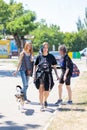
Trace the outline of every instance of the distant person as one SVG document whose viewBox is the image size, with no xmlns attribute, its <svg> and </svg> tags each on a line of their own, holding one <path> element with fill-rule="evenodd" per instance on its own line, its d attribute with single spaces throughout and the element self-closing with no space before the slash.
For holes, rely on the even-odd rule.
<svg viewBox="0 0 87 130">
<path fill-rule="evenodd" d="M 29 76 L 33 75 L 32 74 L 33 64 L 33 50 L 32 43 L 30 42 L 26 42 L 23 50 L 20 54 L 19 63 L 18 61 L 17 69 L 14 73 L 15 76 L 18 72 L 19 71 L 20 72 L 23 85 L 23 90 L 22 90 L 24 94 L 24 99 L 26 103 L 29 103 L 31 101 L 27 99 L 27 92 L 28 86 Z"/>
<path fill-rule="evenodd" d="M 49 46 L 47 42 L 44 42 L 42 47 L 41 50 L 42 54 L 39 55 L 36 60 L 35 65 L 35 69 L 34 76 L 35 74 L 34 80 L 38 80 L 36 78 L 38 77 L 36 76 L 39 72 L 39 76 L 38 81 L 39 85 L 35 87 L 37 87 L 38 90 L 39 88 L 39 98 L 41 106 L 41 109 L 39 110 L 44 111 L 44 108 L 46 108 L 48 104 L 47 105 L 47 101 L 49 94 L 50 90 L 52 89 L 54 85 L 52 73 L 52 65 L 54 69 L 58 80 L 59 78 L 57 72 L 56 65 L 57 63 L 55 57 L 51 54 L 49 54 Z"/>
<path fill-rule="evenodd" d="M 58 51 L 59 49 L 59 52 L 62 57 L 62 63 L 61 64 L 62 72 L 59 82 L 58 88 L 59 92 L 58 90 L 59 94 L 59 98 L 57 102 L 54 104 L 58 105 L 61 104 L 63 100 L 62 99 L 62 88 L 64 83 L 65 83 L 67 90 L 68 94 L 68 98 L 69 98 L 67 103 L 70 104 L 72 104 L 72 93 L 71 86 L 70 88 L 71 83 L 72 69 L 73 65 L 71 60 L 67 53 L 67 50 L 65 45 L 60 45 Z"/>
</svg>

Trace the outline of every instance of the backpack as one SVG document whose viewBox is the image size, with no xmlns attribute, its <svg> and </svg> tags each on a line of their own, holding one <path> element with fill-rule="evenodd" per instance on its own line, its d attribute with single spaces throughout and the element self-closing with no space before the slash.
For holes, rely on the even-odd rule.
<svg viewBox="0 0 87 130">
<path fill-rule="evenodd" d="M 70 58 L 70 72 L 72 76 L 72 78 L 78 77 L 80 75 L 80 71 L 75 63 L 74 64 Z M 64 60 L 66 60 L 68 58 L 67 54 Z"/>
<path fill-rule="evenodd" d="M 79 76 L 80 75 L 80 71 L 77 66 L 77 65 L 73 63 L 73 67 L 72 76 L 74 78 Z"/>
</svg>

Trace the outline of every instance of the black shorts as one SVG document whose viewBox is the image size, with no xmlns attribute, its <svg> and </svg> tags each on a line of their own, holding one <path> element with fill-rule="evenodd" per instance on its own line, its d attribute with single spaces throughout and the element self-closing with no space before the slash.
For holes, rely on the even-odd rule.
<svg viewBox="0 0 87 130">
<path fill-rule="evenodd" d="M 69 73 L 67 76 L 66 81 L 64 81 L 64 73 L 62 74 L 61 75 L 59 82 L 60 84 L 64 84 L 65 82 L 66 85 L 70 85 L 71 83 L 71 75 Z"/>
</svg>

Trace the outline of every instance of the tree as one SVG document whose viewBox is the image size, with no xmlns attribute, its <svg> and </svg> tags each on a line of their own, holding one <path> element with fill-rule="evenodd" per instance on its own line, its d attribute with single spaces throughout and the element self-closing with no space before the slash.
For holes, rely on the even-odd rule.
<svg viewBox="0 0 87 130">
<path fill-rule="evenodd" d="M 79 31 L 84 29 L 84 25 L 81 20 L 79 16 L 78 21 L 76 24 L 77 24 L 77 30 Z"/>
<path fill-rule="evenodd" d="M 87 30 L 80 30 L 82 31 L 71 33 L 65 33 L 64 40 L 63 38 L 63 43 L 66 45 L 69 51 L 77 51 L 77 52 L 85 48 L 86 46 L 87 48 Z"/>
<path fill-rule="evenodd" d="M 52 46 L 55 45 L 57 51 L 58 49 L 58 45 L 60 44 L 64 44 L 68 47 L 69 51 L 78 51 L 86 47 L 87 47 L 87 7 L 85 10 L 85 17 L 83 23 L 80 17 L 78 18 L 77 25 L 78 32 L 64 33 L 60 31 L 60 27 L 56 25 L 52 25 L 54 24 L 48 26 L 45 20 L 43 19 L 40 20 L 40 22 L 35 22 L 36 18 L 36 13 L 32 11 L 28 10 L 25 10 L 22 3 L 17 3 L 13 0 L 10 0 L 10 3 L 8 4 L 6 3 L 2 0 L 0 0 L 0 36 L 3 32 L 4 35 L 5 33 L 8 35 L 13 35 L 15 39 L 19 49 L 23 49 L 22 48 L 24 45 L 25 41 L 24 36 L 29 34 L 34 35 L 35 38 L 33 42 L 34 44 L 34 50 L 37 51 L 38 51 L 43 42 L 47 41 L 48 42 L 50 46 L 50 50 L 52 50 Z M 1 39 L 1 35 L 0 37 Z"/>
<path fill-rule="evenodd" d="M 35 51 L 38 51 L 43 42 L 45 42 L 45 41 L 49 43 L 50 47 L 50 50 L 52 50 L 52 46 L 55 45 L 56 46 L 56 50 L 58 50 L 58 46 L 60 42 L 61 44 L 63 40 L 63 36 L 64 36 L 62 32 L 60 32 L 60 27 L 56 25 L 52 25 L 48 26 L 45 22 L 43 24 L 42 20 L 39 24 L 38 22 L 38 27 L 33 31 L 30 33 L 35 36 L 35 38 L 33 42 L 34 42 L 34 47 Z"/>
<path fill-rule="evenodd" d="M 14 2 L 15 3 L 10 4 L 8 10 L 9 8 L 9 13 L 10 11 L 9 16 L 9 20 L 8 18 L 9 22 L 14 21 L 14 19 L 16 19 L 20 17 L 24 14 L 24 9 L 22 3 L 18 3 Z"/>
<path fill-rule="evenodd" d="M 7 26 L 7 32 L 8 30 L 9 34 L 13 34 L 13 36 L 14 36 L 16 41 L 19 48 L 21 48 L 21 42 L 19 37 L 21 37 L 21 38 L 23 41 L 24 43 L 24 35 L 29 34 L 30 30 L 31 31 L 36 27 L 34 22 L 36 18 L 36 16 L 34 12 L 30 11 L 26 14 L 25 14 L 22 16 L 18 18 L 17 18 L 13 21 L 8 23 Z"/>
<path fill-rule="evenodd" d="M 77 39 L 78 44 L 77 48 L 81 50 L 82 49 L 86 47 L 87 47 L 87 6 L 85 9 L 85 17 L 83 23 L 82 21 L 79 17 L 77 24 L 78 33 L 78 37 L 76 37 Z"/>
<path fill-rule="evenodd" d="M 8 8 L 9 8 L 8 4 L 7 4 L 2 0 L 0 0 L 0 23 L 5 24 L 8 20 L 9 16 L 9 12 Z"/>
<path fill-rule="evenodd" d="M 0 0 L 0 32 L 4 34 L 6 30 L 6 23 L 7 23 L 9 18 L 9 14 L 10 12 L 8 8 L 9 8 L 8 4 L 7 4 L 2 0 Z"/>
<path fill-rule="evenodd" d="M 87 8 L 85 8 L 85 18 L 84 19 L 85 29 L 87 29 Z"/>
<path fill-rule="evenodd" d="M 9 4 L 11 5 L 15 3 L 14 0 L 10 0 Z"/>
<path fill-rule="evenodd" d="M 15 39 L 18 46 L 18 48 L 20 48 L 24 46 L 24 40 L 25 42 L 24 35 L 28 35 L 30 32 L 31 31 L 35 28 L 36 28 L 36 25 L 34 21 L 36 20 L 36 16 L 35 12 L 33 12 L 29 10 L 24 10 L 23 5 L 22 3 L 17 3 L 13 1 L 15 0 L 10 0 L 10 3 L 8 4 L 6 3 L 2 0 L 0 0 L 0 30 L 1 30 L 0 32 L 6 33 L 7 35 L 9 34 L 13 35 Z"/>
<path fill-rule="evenodd" d="M 85 17 L 83 23 L 79 16 L 78 20 L 77 23 L 76 22 L 77 28 L 77 30 L 80 31 L 86 29 L 87 29 L 87 6 L 85 9 Z"/>
</svg>

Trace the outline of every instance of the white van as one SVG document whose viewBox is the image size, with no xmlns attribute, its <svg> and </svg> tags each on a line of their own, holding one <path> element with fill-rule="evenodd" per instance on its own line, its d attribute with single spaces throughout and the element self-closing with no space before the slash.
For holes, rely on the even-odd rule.
<svg viewBox="0 0 87 130">
<path fill-rule="evenodd" d="M 87 48 L 85 48 L 81 51 L 80 52 L 81 56 L 87 56 Z"/>
</svg>

